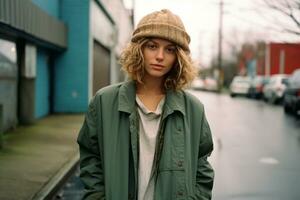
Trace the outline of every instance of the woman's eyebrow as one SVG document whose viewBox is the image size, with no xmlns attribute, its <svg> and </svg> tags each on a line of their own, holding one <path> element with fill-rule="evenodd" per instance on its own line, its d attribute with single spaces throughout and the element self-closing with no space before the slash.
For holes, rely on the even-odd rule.
<svg viewBox="0 0 300 200">
<path fill-rule="evenodd" d="M 172 44 L 165 45 L 168 47 L 174 47 L 175 49 L 176 45 Z"/>
<path fill-rule="evenodd" d="M 156 42 L 152 39 L 151 39 L 147 42 L 152 42 L 156 44 L 159 44 Z"/>
<path fill-rule="evenodd" d="M 154 39 L 149 39 L 148 43 L 149 42 L 152 42 L 157 45 L 160 45 L 158 41 L 157 43 Z M 168 43 L 170 44 L 165 45 L 165 47 L 176 47 L 176 45 L 172 43 Z"/>
</svg>

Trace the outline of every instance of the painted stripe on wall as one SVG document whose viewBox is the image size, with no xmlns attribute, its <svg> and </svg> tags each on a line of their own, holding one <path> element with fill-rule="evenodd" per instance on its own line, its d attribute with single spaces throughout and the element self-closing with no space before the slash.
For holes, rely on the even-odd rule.
<svg viewBox="0 0 300 200">
<path fill-rule="evenodd" d="M 37 65 L 36 69 L 37 71 L 35 83 L 35 90 L 36 88 L 35 97 L 35 116 L 36 118 L 40 118 L 49 114 L 50 106 L 50 73 L 48 63 L 49 56 L 48 56 L 47 52 L 41 49 L 38 49 L 37 54 Z"/>
<path fill-rule="evenodd" d="M 68 43 L 68 49 L 56 59 L 55 70 L 55 79 L 60 81 L 55 81 L 54 86 L 55 95 L 54 98 L 54 112 L 84 112 L 87 110 L 88 100 L 88 77 L 89 55 L 89 1 L 77 0 L 66 0 L 61 2 L 62 8 L 62 20 L 67 23 L 69 28 Z"/>
</svg>

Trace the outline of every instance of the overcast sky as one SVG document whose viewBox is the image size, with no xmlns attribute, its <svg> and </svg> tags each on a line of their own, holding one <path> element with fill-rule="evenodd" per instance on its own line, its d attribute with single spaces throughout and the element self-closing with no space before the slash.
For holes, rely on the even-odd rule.
<svg viewBox="0 0 300 200">
<path fill-rule="evenodd" d="M 191 37 L 191 45 L 192 57 L 203 65 L 208 65 L 213 55 L 217 55 L 218 49 L 219 10 L 219 0 L 134 0 L 135 16 L 135 24 L 145 15 L 151 12 L 165 8 L 169 9 L 176 14 L 180 16 L 185 26 L 187 31 Z M 300 42 L 300 37 L 296 37 L 292 35 L 276 32 L 271 28 L 274 24 L 271 23 L 280 22 L 287 25 L 291 22 L 289 21 L 285 21 L 281 15 L 267 10 L 263 7 L 262 0 L 224 0 L 223 35 L 223 50 L 224 54 L 228 54 L 230 44 L 238 43 L 247 40 L 251 41 L 259 39 L 267 41 L 282 42 Z M 277 2 L 282 0 L 273 0 Z"/>
</svg>

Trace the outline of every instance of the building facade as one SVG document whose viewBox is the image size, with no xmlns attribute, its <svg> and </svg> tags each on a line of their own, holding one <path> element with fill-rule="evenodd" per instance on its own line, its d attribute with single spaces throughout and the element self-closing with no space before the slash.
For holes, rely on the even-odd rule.
<svg viewBox="0 0 300 200">
<path fill-rule="evenodd" d="M 121 51 L 129 40 L 133 27 L 132 12 L 124 7 L 122 0 L 101 1 L 97 0 L 0 0 L 0 103 L 3 108 L 3 125 L 2 129 L 6 130 L 19 124 L 32 123 L 37 119 L 52 113 L 72 113 L 85 112 L 89 101 L 98 89 L 110 84 L 121 81 L 123 76 L 117 61 Z"/>
<path fill-rule="evenodd" d="M 294 70 L 299 69 L 300 67 L 300 43 L 270 43 L 266 45 L 265 64 L 265 75 L 282 74 L 292 74 Z"/>
<path fill-rule="evenodd" d="M 300 68 L 300 43 L 266 43 L 260 42 L 255 45 L 251 44 L 245 44 L 242 48 L 241 54 L 239 58 L 239 74 L 241 75 L 254 76 L 258 75 L 269 76 L 275 74 L 292 74 L 294 70 L 295 70 Z"/>
</svg>

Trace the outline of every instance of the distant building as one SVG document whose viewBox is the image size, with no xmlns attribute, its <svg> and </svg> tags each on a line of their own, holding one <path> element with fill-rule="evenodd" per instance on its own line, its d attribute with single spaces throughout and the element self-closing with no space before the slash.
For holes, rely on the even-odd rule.
<svg viewBox="0 0 300 200">
<path fill-rule="evenodd" d="M 97 0 L 2 0 L 0 4 L 0 103 L 3 108 L 3 129 L 6 130 L 20 123 L 24 124 L 33 122 L 37 119 L 52 113 L 70 113 L 85 112 L 89 101 L 98 89 L 107 85 L 124 80 L 118 62 L 121 51 L 128 41 L 133 30 L 132 11 L 125 9 L 122 1 L 118 0 L 103 1 Z"/>
<path fill-rule="evenodd" d="M 271 43 L 266 45 L 265 62 L 265 66 L 264 75 L 281 74 L 289 74 L 293 73 L 294 70 L 300 68 L 300 43 Z"/>
<path fill-rule="evenodd" d="M 300 43 L 267 43 L 260 42 L 255 45 L 251 45 L 247 44 L 243 46 L 239 59 L 239 71 L 238 69 L 240 75 L 245 75 L 249 76 L 262 75 L 267 76 L 275 74 L 290 74 L 296 69 L 300 68 Z"/>
</svg>

